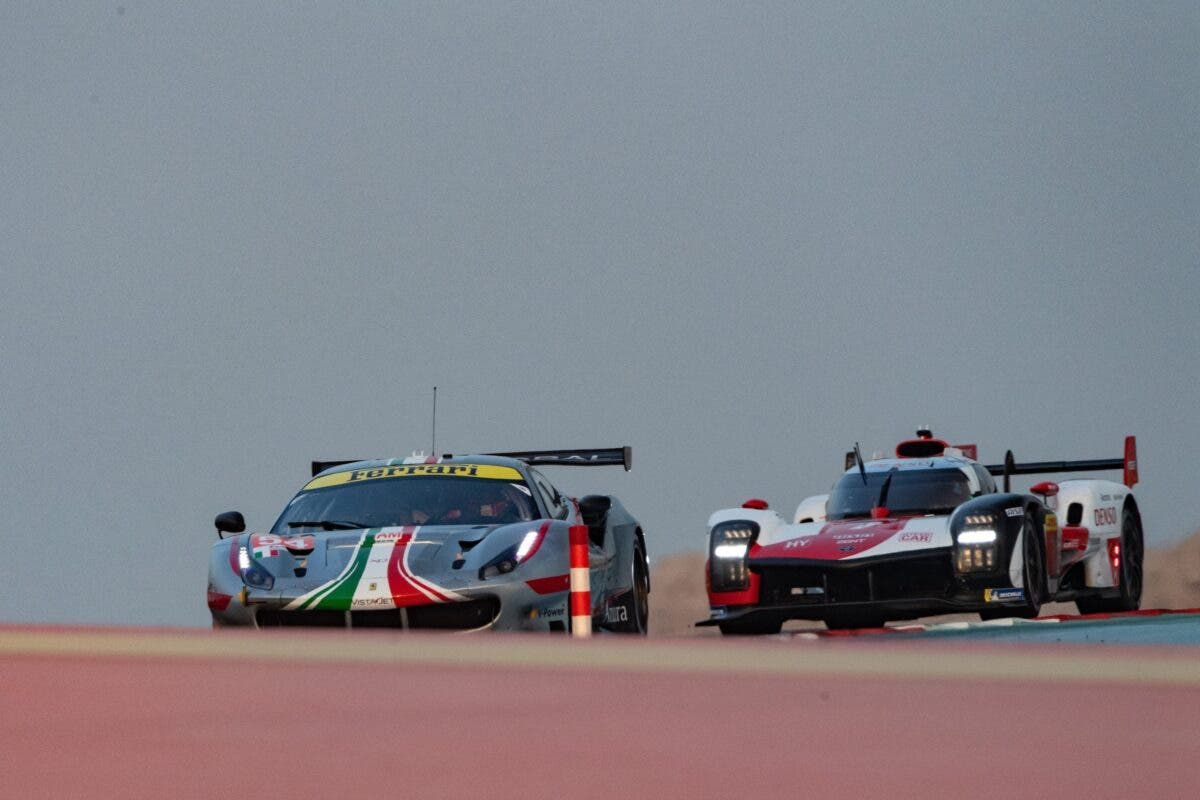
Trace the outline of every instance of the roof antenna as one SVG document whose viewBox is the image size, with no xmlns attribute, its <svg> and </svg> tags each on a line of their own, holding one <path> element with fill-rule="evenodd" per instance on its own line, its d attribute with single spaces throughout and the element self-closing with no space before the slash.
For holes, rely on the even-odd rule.
<svg viewBox="0 0 1200 800">
<path fill-rule="evenodd" d="M 436 419 L 437 397 L 437 386 L 435 385 L 433 388 L 432 438 L 430 453 L 435 454 L 437 453 L 436 444 Z"/>
</svg>

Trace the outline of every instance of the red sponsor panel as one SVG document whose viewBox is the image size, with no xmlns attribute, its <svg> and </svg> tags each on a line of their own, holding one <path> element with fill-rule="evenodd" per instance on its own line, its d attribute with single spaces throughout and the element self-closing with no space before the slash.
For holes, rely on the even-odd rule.
<svg viewBox="0 0 1200 800">
<path fill-rule="evenodd" d="M 884 520 L 869 520 L 863 519 L 839 520 L 825 524 L 815 536 L 801 537 L 760 547 L 749 556 L 751 562 L 761 559 L 797 559 L 838 560 L 852 557 L 880 544 L 902 531 L 910 518 L 892 518 Z"/>
</svg>

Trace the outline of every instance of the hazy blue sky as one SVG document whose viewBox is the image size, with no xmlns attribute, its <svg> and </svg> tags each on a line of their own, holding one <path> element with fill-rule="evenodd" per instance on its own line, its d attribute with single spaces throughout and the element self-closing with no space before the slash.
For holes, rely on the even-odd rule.
<svg viewBox="0 0 1200 800">
<path fill-rule="evenodd" d="M 633 445 L 635 470 L 557 471 L 553 477 L 570 492 L 609 487 L 645 522 L 652 556 L 702 547 L 709 511 L 760 495 L 789 514 L 801 497 L 827 489 L 852 442 L 883 451 L 924 423 L 952 440 L 978 442 L 982 460 L 1117 457 L 1125 433 L 1140 437 L 1142 509 L 1152 547 L 1196 531 L 1197 375 L 1200 368 L 1200 6 L 1193 4 L 1074 4 L 243 4 L 86 3 L 0 5 L 0 259 L 4 290 L 0 297 L 0 496 L 7 521 L 0 570 L 0 620 L 206 624 L 205 573 L 214 513 L 236 507 L 261 529 L 306 478 L 310 459 L 401 455 L 430 445 L 430 387 L 439 385 L 439 451 Z"/>
</svg>

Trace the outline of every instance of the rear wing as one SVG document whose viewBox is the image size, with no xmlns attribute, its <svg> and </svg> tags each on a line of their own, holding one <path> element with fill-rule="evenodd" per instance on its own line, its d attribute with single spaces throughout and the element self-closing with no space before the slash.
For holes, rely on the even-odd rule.
<svg viewBox="0 0 1200 800">
<path fill-rule="evenodd" d="M 482 454 L 492 456 L 512 458 L 533 465 L 598 466 L 621 465 L 627 471 L 631 470 L 632 456 L 632 447 L 626 446 L 617 448 L 568 450 L 529 451 Z M 362 460 L 362 459 L 319 461 L 315 460 L 311 462 L 312 475 L 315 476 L 327 469 Z M 453 458 L 452 454 L 443 454 L 444 459 Z M 426 463 L 432 463 L 437 460 L 431 457 Z M 412 458 L 422 458 L 416 455 Z"/>
<path fill-rule="evenodd" d="M 1126 436 L 1125 441 L 1123 458 L 1064 461 L 1029 462 L 1021 464 L 1016 464 L 1012 451 L 1007 451 L 1004 464 L 985 466 L 992 475 L 1003 476 L 1005 493 L 1010 491 L 1010 479 L 1011 475 L 1112 470 L 1123 470 L 1123 483 L 1131 489 L 1139 482 L 1135 436 Z"/>
<path fill-rule="evenodd" d="M 632 448 L 628 446 L 614 448 L 600 449 L 530 451 L 491 453 L 487 455 L 517 459 L 531 465 L 594 466 L 623 466 L 626 472 L 631 469 L 632 457 Z"/>
</svg>

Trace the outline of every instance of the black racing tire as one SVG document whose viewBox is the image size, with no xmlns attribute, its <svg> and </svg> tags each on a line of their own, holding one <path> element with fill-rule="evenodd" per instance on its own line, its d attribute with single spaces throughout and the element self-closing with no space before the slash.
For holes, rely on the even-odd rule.
<svg viewBox="0 0 1200 800">
<path fill-rule="evenodd" d="M 1119 578 L 1120 595 L 1112 598 L 1092 597 L 1081 597 L 1075 602 L 1081 614 L 1124 612 L 1138 610 L 1140 606 L 1143 584 L 1144 550 L 1144 537 L 1137 515 L 1132 508 L 1127 506 L 1122 516 L 1121 555 Z"/>
<path fill-rule="evenodd" d="M 732 620 L 718 623 L 719 630 L 724 636 L 770 635 L 777 634 L 781 631 L 783 621 L 778 619 L 751 619 L 749 620 Z"/>
<path fill-rule="evenodd" d="M 1031 515 L 1027 513 L 1025 517 L 1021 535 L 1023 543 L 1023 582 L 1025 590 L 1025 604 L 1013 608 L 1011 616 L 1029 619 L 1038 617 L 1046 595 L 1047 578 L 1043 548 L 1044 537 L 1040 536 L 1038 528 Z"/>
<path fill-rule="evenodd" d="M 630 602 L 632 606 L 629 613 L 634 629 L 629 632 L 644 636 L 648 634 L 650 585 L 648 561 L 642 544 L 639 539 L 635 545 L 632 570 L 633 583 Z"/>
<path fill-rule="evenodd" d="M 611 630 L 624 634 L 640 635 L 644 636 L 648 634 L 650 580 L 648 563 L 643 543 L 636 538 L 631 563 L 631 589 L 624 594 L 620 602 L 620 607 L 624 609 L 624 619 L 612 625 Z"/>
</svg>

